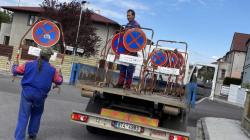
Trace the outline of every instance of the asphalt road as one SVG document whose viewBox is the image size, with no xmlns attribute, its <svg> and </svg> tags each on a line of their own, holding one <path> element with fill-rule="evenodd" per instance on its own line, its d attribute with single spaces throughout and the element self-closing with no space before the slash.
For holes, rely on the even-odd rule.
<svg viewBox="0 0 250 140">
<path fill-rule="evenodd" d="M 57 94 L 57 89 L 53 90 L 50 94 L 46 101 L 45 108 L 38 136 L 38 140 L 115 140 L 119 139 L 120 140 L 135 139 L 139 140 L 141 139 L 130 136 L 120 134 L 116 133 L 110 133 L 106 135 L 95 135 L 87 132 L 84 126 L 74 123 L 70 121 L 70 115 L 73 110 L 77 110 L 81 111 L 85 109 L 88 99 L 80 96 L 80 91 L 72 86 L 67 85 L 63 85 L 61 90 L 61 94 Z M 0 140 L 12 140 L 15 128 L 16 123 L 19 104 L 20 96 L 19 97 L 20 89 L 20 80 L 16 79 L 13 84 L 11 81 L 11 77 L 9 76 L 0 75 Z M 234 106 L 222 103 L 205 100 L 205 101 L 197 105 L 195 110 L 191 110 L 189 121 L 189 125 L 188 130 L 191 134 L 192 139 L 194 139 L 196 130 L 195 129 L 197 120 L 203 117 L 220 117 L 240 120 L 242 115 L 242 109 Z"/>
</svg>

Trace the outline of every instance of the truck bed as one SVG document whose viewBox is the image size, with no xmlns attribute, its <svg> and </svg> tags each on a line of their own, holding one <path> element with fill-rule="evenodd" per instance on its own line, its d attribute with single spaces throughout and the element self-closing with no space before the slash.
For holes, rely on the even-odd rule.
<svg viewBox="0 0 250 140">
<path fill-rule="evenodd" d="M 96 85 L 78 84 L 77 87 L 82 89 L 83 90 L 92 91 L 96 91 L 102 93 L 108 93 L 117 95 L 130 97 L 133 98 L 142 99 L 147 101 L 151 101 L 157 103 L 161 103 L 167 105 L 181 108 L 185 109 L 187 108 L 186 99 L 183 97 L 181 100 L 179 97 L 175 97 L 170 95 L 159 95 L 159 93 L 155 92 L 153 93 L 155 94 L 148 93 L 144 94 L 144 93 L 139 94 L 134 92 L 133 90 L 126 90 L 118 88 L 104 87 L 97 87 Z"/>
</svg>

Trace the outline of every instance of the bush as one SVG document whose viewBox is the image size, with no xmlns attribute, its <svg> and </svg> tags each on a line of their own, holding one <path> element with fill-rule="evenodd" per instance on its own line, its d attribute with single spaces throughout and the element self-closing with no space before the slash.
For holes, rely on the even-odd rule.
<svg viewBox="0 0 250 140">
<path fill-rule="evenodd" d="M 223 82 L 223 85 L 227 85 L 230 86 L 230 84 L 239 85 L 241 85 L 242 81 L 242 80 L 238 78 L 234 78 L 226 77 Z"/>
</svg>

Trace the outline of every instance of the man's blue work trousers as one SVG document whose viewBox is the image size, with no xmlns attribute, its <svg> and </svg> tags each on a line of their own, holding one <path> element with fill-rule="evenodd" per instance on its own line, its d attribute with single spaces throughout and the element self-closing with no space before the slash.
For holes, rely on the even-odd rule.
<svg viewBox="0 0 250 140">
<path fill-rule="evenodd" d="M 187 85 L 188 91 L 188 95 L 187 99 L 188 97 L 188 102 L 191 106 L 193 109 L 195 106 L 196 97 L 197 87 L 197 83 L 194 83 L 192 82 Z"/>
<path fill-rule="evenodd" d="M 126 79 L 125 86 L 129 88 L 131 86 L 132 82 L 133 74 L 135 70 L 135 66 L 131 65 L 127 66 L 123 65 L 120 65 L 120 72 L 119 77 L 118 84 L 123 86 L 124 84 L 124 82 Z"/>
<path fill-rule="evenodd" d="M 44 108 L 45 97 L 43 97 L 40 95 L 35 95 L 35 93 L 31 93 L 23 90 L 21 94 L 21 98 L 19 112 L 17 124 L 15 134 L 15 139 L 18 140 L 25 140 L 26 130 L 26 128 L 29 121 L 28 132 L 29 136 L 36 136 L 38 132 L 40 126 L 40 122 L 41 118 Z"/>
</svg>

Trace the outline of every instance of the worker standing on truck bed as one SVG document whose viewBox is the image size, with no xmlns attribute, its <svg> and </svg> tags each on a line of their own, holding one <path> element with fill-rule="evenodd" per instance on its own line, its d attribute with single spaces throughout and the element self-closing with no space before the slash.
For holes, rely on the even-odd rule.
<svg viewBox="0 0 250 140">
<path fill-rule="evenodd" d="M 25 140 L 25 136 L 27 124 L 29 123 L 28 129 L 29 139 L 31 140 L 35 140 L 40 126 L 40 122 L 44 107 L 45 100 L 49 91 L 50 91 L 52 83 L 53 82 L 58 85 L 62 84 L 63 80 L 62 76 L 56 70 L 49 62 L 51 55 L 53 55 L 53 52 L 51 48 L 42 48 L 40 52 L 39 58 L 33 61 L 26 62 L 25 64 L 19 66 L 14 64 L 12 69 L 13 75 L 24 75 L 21 82 L 22 88 L 18 119 L 15 134 L 15 140 Z"/>
<path fill-rule="evenodd" d="M 120 66 L 120 71 L 118 83 L 115 87 L 118 88 L 123 88 L 125 80 L 126 80 L 125 87 L 126 89 L 130 89 L 130 87 L 132 83 L 133 74 L 135 70 L 135 65 L 134 67 L 131 63 L 129 66 L 121 65 Z M 126 26 L 126 29 L 124 30 L 131 28 L 140 28 L 140 26 L 136 20 L 135 19 L 135 11 L 131 9 L 130 8 L 127 12 L 127 18 L 128 22 Z M 134 53 L 131 52 L 127 55 L 137 56 L 137 53 L 136 52 Z"/>
</svg>

